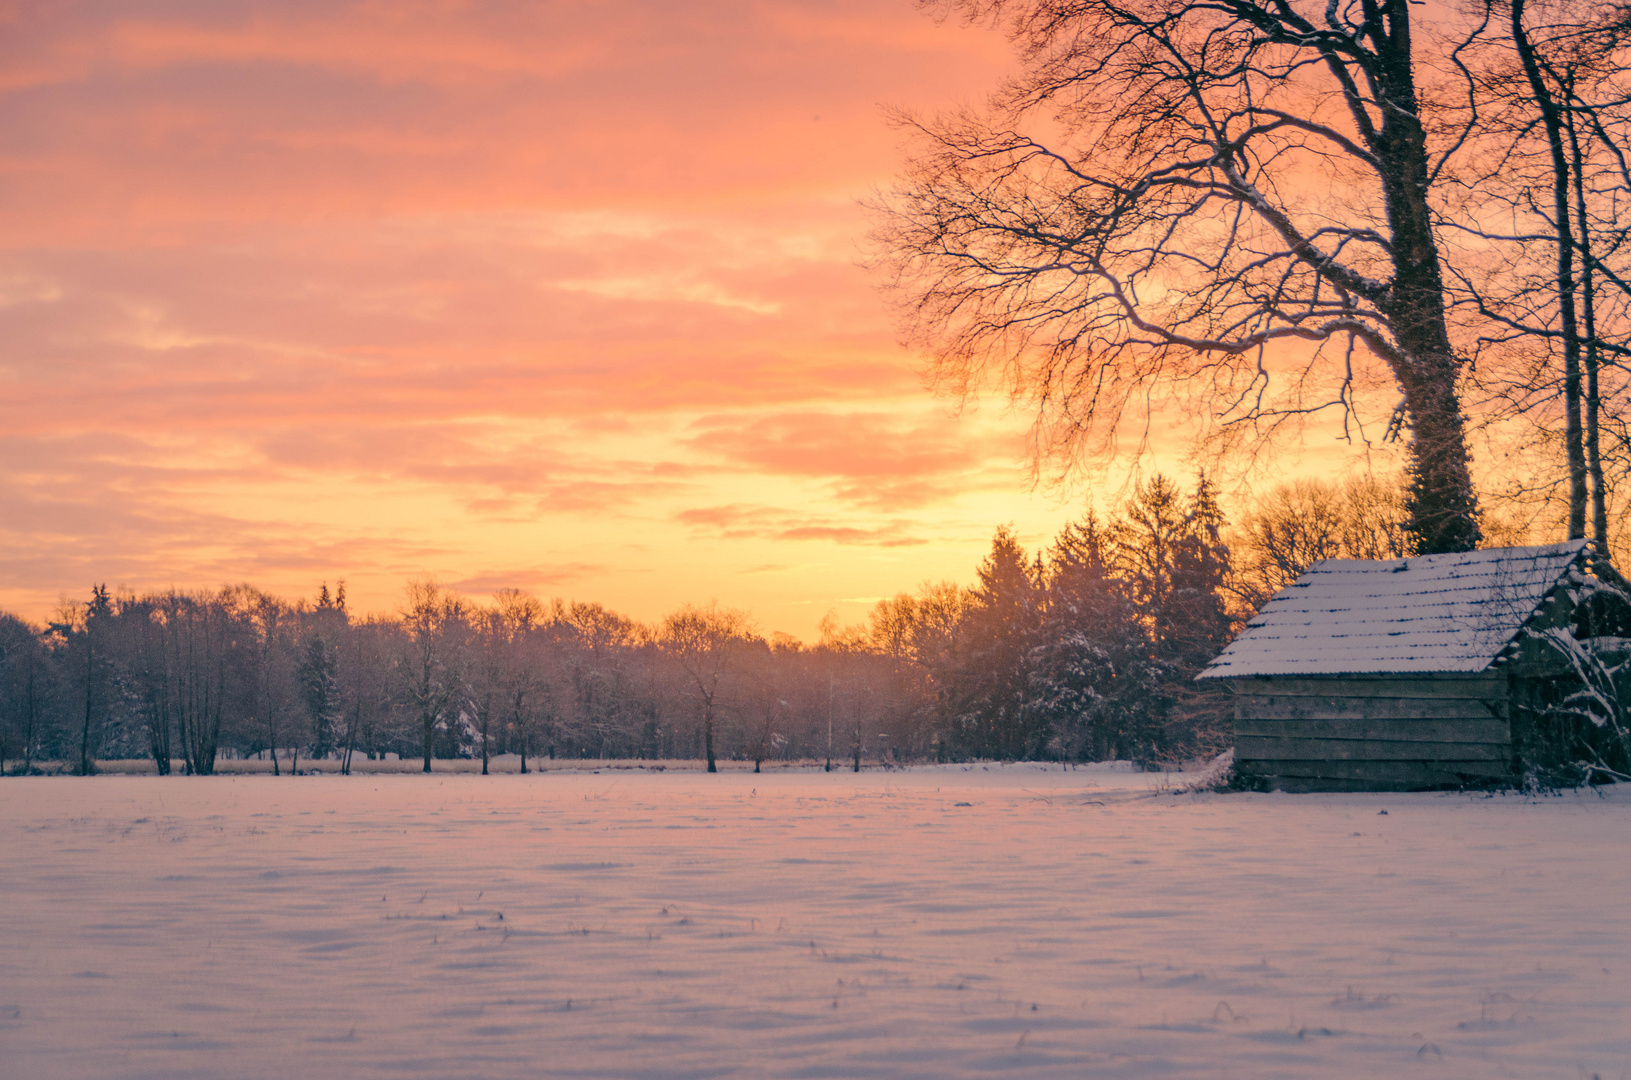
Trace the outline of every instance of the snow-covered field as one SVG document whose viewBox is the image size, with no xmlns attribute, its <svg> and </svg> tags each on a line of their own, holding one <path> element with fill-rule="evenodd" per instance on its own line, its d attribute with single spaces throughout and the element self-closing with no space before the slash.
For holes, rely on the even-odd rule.
<svg viewBox="0 0 1631 1080">
<path fill-rule="evenodd" d="M 1631 791 L 1537 799 L 1447 795 L 1158 795 L 1159 776 L 1018 766 L 874 773 L 580 774 L 576 775 L 0 779 L 0 1074 L 9 1077 L 1147 1077 L 1391 1076 L 1624 1078 L 1631 1075 Z"/>
</svg>

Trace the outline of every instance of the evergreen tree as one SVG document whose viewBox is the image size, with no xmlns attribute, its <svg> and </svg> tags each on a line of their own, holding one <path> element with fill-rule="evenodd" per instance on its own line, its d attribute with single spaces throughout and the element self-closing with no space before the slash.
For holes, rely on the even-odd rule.
<svg viewBox="0 0 1631 1080">
<path fill-rule="evenodd" d="M 104 640 L 113 617 L 113 599 L 105 584 L 93 586 L 92 599 L 86 603 L 83 618 L 76 627 L 71 611 L 66 613 L 69 617 L 52 625 L 53 632 L 59 634 L 69 655 L 68 663 L 81 679 L 83 709 L 80 714 L 77 775 L 92 775 L 95 771 L 95 755 L 100 746 L 102 730 L 106 722 L 110 662 Z"/>
<path fill-rule="evenodd" d="M 1179 613 L 1171 609 L 1178 549 L 1190 530 L 1182 498 L 1176 486 L 1162 474 L 1155 474 L 1147 482 L 1137 485 L 1120 518 L 1113 525 L 1114 553 L 1117 569 L 1148 632 L 1156 655 L 1164 658 L 1171 653 L 1171 639 Z"/>
<path fill-rule="evenodd" d="M 1110 561 L 1110 535 L 1091 512 L 1081 523 L 1068 523 L 1057 537 L 1048 557 L 1040 642 L 1031 653 L 1029 709 L 1048 756 L 1072 760 L 1107 760 L 1124 756 L 1140 705 L 1137 689 L 1144 664 L 1143 630 Z"/>
<path fill-rule="evenodd" d="M 1230 573 L 1230 556 L 1221 536 L 1226 523 L 1217 499 L 1216 485 L 1202 473 L 1187 508 L 1184 530 L 1174 546 L 1170 596 L 1166 605 L 1164 635 L 1169 657 L 1184 668 L 1197 668 L 1205 664 L 1228 644 L 1234 624 L 1223 591 Z"/>
<path fill-rule="evenodd" d="M 338 658 L 335 651 L 320 634 L 314 633 L 308 638 L 299 663 L 297 673 L 302 698 L 311 721 L 309 755 L 319 759 L 328 757 L 336 749 L 336 733 L 342 714 L 341 689 L 338 677 Z"/>
<path fill-rule="evenodd" d="M 1148 761 L 1206 749 L 1195 735 L 1215 728 L 1217 702 L 1193 688 L 1192 676 L 1226 644 L 1233 625 L 1223 590 L 1230 565 L 1222 538 L 1224 521 L 1215 486 L 1204 474 L 1187 501 L 1173 483 L 1158 474 L 1137 487 L 1120 516 L 1104 527 L 1092 515 L 1062 530 L 1048 558 L 1045 612 L 1039 642 L 1031 657 L 1030 704 L 1050 755 L 1080 759 L 1134 758 Z"/>
<path fill-rule="evenodd" d="M 1010 759 L 1032 756 L 1040 747 L 1028 705 L 1030 653 L 1037 643 L 1041 626 L 1040 591 L 1031 566 L 1010 527 L 997 529 L 990 554 L 978 569 L 979 584 L 968 593 L 968 605 L 959 621 L 953 665 L 945 687 L 951 742 L 959 753 Z"/>
</svg>

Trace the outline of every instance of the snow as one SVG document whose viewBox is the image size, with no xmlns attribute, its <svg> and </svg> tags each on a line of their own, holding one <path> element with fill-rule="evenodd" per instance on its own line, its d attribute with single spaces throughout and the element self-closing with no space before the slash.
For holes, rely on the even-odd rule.
<svg viewBox="0 0 1631 1080">
<path fill-rule="evenodd" d="M 1564 543 L 1375 561 L 1335 559 L 1319 562 L 1272 598 L 1231 644 L 1203 670 L 1199 678 L 1345 674 L 1483 672 L 1507 648 L 1547 594 L 1567 578 L 1586 550 L 1585 540 Z"/>
<path fill-rule="evenodd" d="M 37 1078 L 248 1077 L 1102 1077 L 1625 1077 L 1631 1054 L 1631 792 L 1612 789 L 1531 800 L 1520 796 L 1171 794 L 1181 776 L 978 765 L 864 773 L 597 773 L 491 776 L 5 778 L 0 784 L 0 1075 Z"/>
</svg>

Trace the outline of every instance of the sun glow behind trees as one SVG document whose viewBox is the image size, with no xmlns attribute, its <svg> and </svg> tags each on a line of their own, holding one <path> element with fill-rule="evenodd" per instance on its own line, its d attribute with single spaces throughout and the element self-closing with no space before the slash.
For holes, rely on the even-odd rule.
<svg viewBox="0 0 1631 1080">
<path fill-rule="evenodd" d="M 98 759 L 148 757 L 161 772 L 212 773 L 218 756 L 269 755 L 272 772 L 310 767 L 347 772 L 358 758 L 417 758 L 428 773 L 437 759 L 518 757 L 521 769 L 541 757 L 702 758 L 712 772 L 717 759 L 875 763 L 978 758 L 1187 760 L 1224 746 L 1224 702 L 1190 683 L 1286 559 L 1280 549 L 1231 561 L 1215 487 L 1203 477 L 1188 494 L 1160 475 L 1139 486 L 1116 514 L 1070 522 L 1045 550 L 1028 551 L 1007 527 L 998 528 L 970 586 L 940 581 L 876 602 L 865 622 L 845 626 L 830 614 L 813 646 L 761 629 L 747 612 L 717 604 L 685 604 L 655 623 L 640 623 L 598 604 L 541 599 L 505 588 L 486 606 L 426 578 L 408 582 L 396 613 L 369 618 L 349 610 L 345 586 L 293 603 L 245 586 L 211 592 L 115 593 L 98 586 L 87 603 L 67 605 L 43 632 L 10 615 L 0 617 L 0 762 L 25 773 L 42 761 L 89 774 Z M 1390 522 L 1342 511 L 1295 512 L 1314 494 L 1325 508 L 1336 495 L 1316 487 L 1292 490 L 1248 521 L 1255 536 L 1271 521 L 1297 552 L 1312 550 L 1332 521 L 1345 536 L 1399 526 L 1396 502 Z"/>
</svg>

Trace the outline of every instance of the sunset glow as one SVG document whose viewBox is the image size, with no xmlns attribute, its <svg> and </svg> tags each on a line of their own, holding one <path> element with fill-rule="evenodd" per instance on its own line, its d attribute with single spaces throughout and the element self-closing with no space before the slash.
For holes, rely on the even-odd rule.
<svg viewBox="0 0 1631 1080">
<path fill-rule="evenodd" d="M 1083 505 L 1084 492 L 1032 492 L 1022 469 L 1025 418 L 993 404 L 961 416 L 925 391 L 863 260 L 867 197 L 899 170 L 903 152 L 881 106 L 941 108 L 976 100 L 1002 77 L 1009 46 L 990 28 L 935 22 L 908 3 L 520 4 L 500 3 L 177 3 L 19 5 L 0 17 L 0 214 L 7 240 L 0 254 L 0 606 L 38 618 L 98 580 L 139 589 L 246 581 L 292 596 L 344 577 L 360 610 L 394 610 L 404 578 L 425 574 L 478 598 L 503 585 L 603 602 L 644 620 L 695 598 L 751 608 L 763 628 L 809 637 L 827 610 L 853 621 L 877 598 L 938 578 L 966 579 L 1000 521 L 1036 547 Z"/>
</svg>

